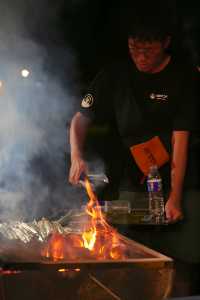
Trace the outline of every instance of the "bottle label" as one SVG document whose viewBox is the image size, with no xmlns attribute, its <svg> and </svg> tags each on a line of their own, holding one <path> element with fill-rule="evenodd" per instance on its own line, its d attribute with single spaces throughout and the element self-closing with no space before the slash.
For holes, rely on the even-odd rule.
<svg viewBox="0 0 200 300">
<path fill-rule="evenodd" d="M 148 180 L 147 181 L 147 188 L 148 192 L 157 192 L 161 191 L 162 187 L 162 184 L 161 179 L 150 179 Z"/>
</svg>

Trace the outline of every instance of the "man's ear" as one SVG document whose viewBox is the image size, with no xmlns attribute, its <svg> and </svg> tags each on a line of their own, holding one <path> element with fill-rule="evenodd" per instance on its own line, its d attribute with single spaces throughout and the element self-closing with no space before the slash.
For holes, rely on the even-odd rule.
<svg viewBox="0 0 200 300">
<path fill-rule="evenodd" d="M 163 44 L 163 46 L 166 50 L 168 48 L 171 42 L 171 36 L 167 36 L 164 41 Z"/>
<path fill-rule="evenodd" d="M 134 39 L 132 37 L 128 37 L 128 46 L 133 46 L 134 42 Z"/>
</svg>

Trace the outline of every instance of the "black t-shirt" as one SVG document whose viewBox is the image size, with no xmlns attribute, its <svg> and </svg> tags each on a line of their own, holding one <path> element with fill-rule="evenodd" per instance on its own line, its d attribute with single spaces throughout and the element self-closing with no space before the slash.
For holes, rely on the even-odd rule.
<svg viewBox="0 0 200 300">
<path fill-rule="evenodd" d="M 151 74 L 140 72 L 130 60 L 116 63 L 100 72 L 92 83 L 81 103 L 80 111 L 91 119 L 103 123 L 116 124 L 121 138 L 125 146 L 125 172 L 122 187 L 124 189 L 132 190 L 145 189 L 140 183 L 142 175 L 130 154 L 129 146 L 144 142 L 154 136 L 159 136 L 169 153 L 171 153 L 171 139 L 172 131 L 177 130 L 187 130 L 192 132 L 191 145 L 197 143 L 193 141 L 194 132 L 198 131 L 198 126 L 197 119 L 198 115 L 197 100 L 197 74 L 190 66 L 172 61 L 159 73 Z M 170 171 L 169 164 L 161 168 L 161 174 L 163 177 L 164 185 L 168 187 L 170 180 Z M 190 186 L 194 185 L 194 180 L 190 180 L 191 174 L 186 173 L 185 185 Z M 188 170 L 190 170 L 191 155 L 189 154 Z"/>
</svg>

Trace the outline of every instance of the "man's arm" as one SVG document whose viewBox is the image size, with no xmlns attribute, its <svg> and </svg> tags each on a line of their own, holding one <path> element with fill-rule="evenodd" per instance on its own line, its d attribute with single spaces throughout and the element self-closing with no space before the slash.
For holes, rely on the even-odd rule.
<svg viewBox="0 0 200 300">
<path fill-rule="evenodd" d="M 82 113 L 78 112 L 74 116 L 71 122 L 70 131 L 70 135 L 71 157 L 71 166 L 69 174 L 69 182 L 73 184 L 77 184 L 82 173 L 87 173 L 87 165 L 84 160 L 83 157 L 83 152 L 84 144 L 87 133 L 87 131 L 91 122 L 89 118 L 85 117 Z"/>
<path fill-rule="evenodd" d="M 166 216 L 169 220 L 170 221 L 176 221 L 182 218 L 181 200 L 182 196 L 182 192 L 187 163 L 188 150 L 189 134 L 190 136 L 189 131 L 175 131 L 173 132 L 172 141 L 172 153 L 171 176 L 171 191 L 167 202 L 165 208 Z"/>
</svg>

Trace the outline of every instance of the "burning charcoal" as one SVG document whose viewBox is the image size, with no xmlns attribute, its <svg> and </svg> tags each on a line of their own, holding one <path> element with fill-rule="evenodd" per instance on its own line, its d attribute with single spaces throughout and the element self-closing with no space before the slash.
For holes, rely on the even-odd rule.
<svg viewBox="0 0 200 300">
<path fill-rule="evenodd" d="M 49 238 L 45 246 L 42 250 L 42 256 L 52 259 L 55 261 L 64 259 L 65 256 L 67 252 L 68 247 L 67 242 L 64 236 L 58 233 L 53 233 Z"/>
<path fill-rule="evenodd" d="M 63 235 L 58 233 L 54 233 L 47 239 L 46 243 L 41 252 L 42 256 L 54 261 L 62 260 L 66 259 L 75 260 L 82 258 L 87 259 L 91 258 L 91 253 L 88 249 L 84 248 L 81 236 L 77 234 L 73 234 Z"/>
</svg>

